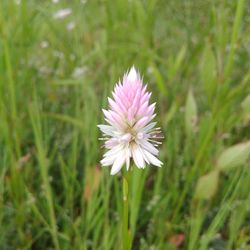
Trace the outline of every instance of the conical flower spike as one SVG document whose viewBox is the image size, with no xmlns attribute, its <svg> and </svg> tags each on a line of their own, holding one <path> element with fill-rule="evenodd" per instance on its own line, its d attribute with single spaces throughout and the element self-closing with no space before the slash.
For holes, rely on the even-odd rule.
<svg viewBox="0 0 250 250">
<path fill-rule="evenodd" d="M 114 175 L 120 171 L 123 165 L 126 165 L 127 170 L 129 169 L 132 159 L 138 168 L 145 168 L 145 166 L 151 164 L 159 167 L 163 164 L 157 157 L 159 152 L 157 148 L 160 143 L 158 140 L 162 138 L 160 128 L 155 128 L 156 122 L 151 121 L 156 117 L 154 113 L 155 107 L 155 103 L 151 104 L 149 102 L 151 94 L 147 90 L 147 85 L 143 84 L 141 77 L 134 67 L 132 67 L 129 72 L 124 75 L 122 82 L 120 82 L 115 86 L 112 99 L 108 97 L 109 106 L 109 110 L 103 110 L 106 122 L 110 125 L 98 125 L 103 134 L 103 140 L 105 140 L 105 147 L 107 151 L 101 161 L 102 166 L 112 166 L 111 171 L 111 175 Z"/>
</svg>

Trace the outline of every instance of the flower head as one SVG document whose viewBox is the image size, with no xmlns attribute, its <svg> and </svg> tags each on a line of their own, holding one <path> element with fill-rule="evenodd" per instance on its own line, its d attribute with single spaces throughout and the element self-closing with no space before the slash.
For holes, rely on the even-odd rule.
<svg viewBox="0 0 250 250">
<path fill-rule="evenodd" d="M 109 106 L 109 110 L 103 109 L 105 119 L 109 125 L 98 125 L 103 134 L 102 140 L 106 140 L 104 146 L 108 150 L 101 161 L 102 166 L 112 166 L 111 171 L 111 176 L 119 172 L 124 164 L 126 164 L 127 171 L 129 169 L 131 160 L 132 158 L 137 168 L 145 168 L 146 164 L 151 164 L 159 167 L 163 164 L 157 157 L 159 152 L 157 148 L 160 143 L 158 139 L 162 138 L 160 128 L 155 128 L 156 122 L 151 121 L 156 117 L 154 113 L 155 107 L 155 103 L 151 104 L 149 102 L 151 94 L 147 90 L 147 85 L 144 85 L 140 76 L 140 75 L 133 66 L 129 72 L 125 74 L 121 82 L 117 83 L 112 94 L 114 99 L 108 98 Z"/>
</svg>

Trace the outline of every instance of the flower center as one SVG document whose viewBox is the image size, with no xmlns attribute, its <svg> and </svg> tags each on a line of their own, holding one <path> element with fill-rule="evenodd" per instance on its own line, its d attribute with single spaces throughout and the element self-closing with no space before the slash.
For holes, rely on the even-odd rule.
<svg viewBox="0 0 250 250">
<path fill-rule="evenodd" d="M 129 133 L 127 133 L 123 135 L 120 139 L 121 142 L 130 142 L 132 138 L 132 135 Z"/>
<path fill-rule="evenodd" d="M 144 138 L 144 134 L 142 132 L 138 132 L 138 133 L 134 131 L 131 129 L 129 130 L 125 133 L 125 134 L 121 136 L 120 141 L 120 142 L 129 143 L 135 141 L 135 139 L 139 139 L 139 140 Z"/>
</svg>

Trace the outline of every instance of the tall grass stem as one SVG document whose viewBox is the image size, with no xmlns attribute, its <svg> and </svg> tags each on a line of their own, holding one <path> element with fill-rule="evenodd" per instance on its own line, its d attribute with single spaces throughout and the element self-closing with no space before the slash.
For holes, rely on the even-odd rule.
<svg viewBox="0 0 250 250">
<path fill-rule="evenodd" d="M 129 218 L 129 201 L 130 183 L 130 172 L 131 172 L 130 170 L 126 172 L 123 178 L 123 215 L 122 232 L 122 236 L 123 250 L 130 250 L 131 248 L 130 237 Z"/>
</svg>

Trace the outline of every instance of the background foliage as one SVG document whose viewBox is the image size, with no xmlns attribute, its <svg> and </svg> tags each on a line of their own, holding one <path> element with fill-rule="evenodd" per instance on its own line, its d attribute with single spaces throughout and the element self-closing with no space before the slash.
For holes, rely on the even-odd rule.
<svg viewBox="0 0 250 250">
<path fill-rule="evenodd" d="M 229 1 L 187 0 L 119 0 L 115 1 L 103 0 L 52 0 L 0 0 L 0 249 L 119 249 L 121 245 L 121 176 L 110 177 L 108 168 L 100 169 L 99 162 L 103 150 L 98 140 L 99 134 L 96 125 L 102 122 L 101 107 L 107 107 L 107 98 L 114 85 L 126 70 L 134 64 L 142 73 L 153 94 L 153 101 L 157 102 L 159 124 L 163 129 L 165 136 L 160 155 L 164 165 L 161 169 L 150 167 L 144 171 L 134 170 L 132 176 L 131 215 L 131 232 L 134 238 L 133 249 L 217 249 L 249 249 L 250 231 L 250 171 L 249 167 L 250 71 L 250 2 L 242 0 Z"/>
</svg>

